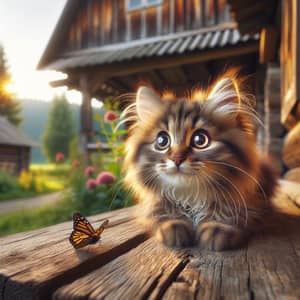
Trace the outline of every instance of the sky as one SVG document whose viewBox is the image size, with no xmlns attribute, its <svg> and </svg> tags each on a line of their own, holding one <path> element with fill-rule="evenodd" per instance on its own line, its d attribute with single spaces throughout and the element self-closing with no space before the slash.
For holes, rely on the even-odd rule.
<svg viewBox="0 0 300 300">
<path fill-rule="evenodd" d="M 14 90 L 20 99 L 32 99 L 50 101 L 54 95 L 60 94 L 66 89 L 62 88 L 54 89 L 49 86 L 48 82 L 54 80 L 62 78 L 63 74 L 51 71 L 36 71 L 36 67 L 56 24 L 66 2 L 66 0 L 0 0 L 0 42 L 4 47 L 8 64 L 9 70 L 13 80 L 11 90 Z M 80 103 L 80 93 L 72 91 L 67 93 L 67 97 L 70 102 Z"/>
</svg>

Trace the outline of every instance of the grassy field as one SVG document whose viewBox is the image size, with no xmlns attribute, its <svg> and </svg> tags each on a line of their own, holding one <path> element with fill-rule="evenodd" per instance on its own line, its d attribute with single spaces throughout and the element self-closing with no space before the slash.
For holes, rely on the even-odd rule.
<svg viewBox="0 0 300 300">
<path fill-rule="evenodd" d="M 39 181 L 43 183 L 43 189 L 39 192 L 32 190 L 27 190 L 17 187 L 10 189 L 4 193 L 0 193 L 0 201 L 4 201 L 17 199 L 24 198 L 29 198 L 53 192 L 62 190 L 66 187 L 70 172 L 70 166 L 65 164 L 61 165 L 51 164 L 32 164 L 30 167 L 30 171 L 34 177 L 38 179 Z"/>
<path fill-rule="evenodd" d="M 33 164 L 31 165 L 30 166 L 30 171 L 36 176 L 37 176 L 42 179 L 45 184 L 46 184 L 47 188 L 53 191 L 57 191 L 61 190 L 65 188 L 69 177 L 70 171 L 70 165 L 64 164 L 60 165 L 52 164 Z"/>
<path fill-rule="evenodd" d="M 0 220 L 0 236 L 2 236 L 19 232 L 27 231 L 48 226 L 62 222 L 72 219 L 72 214 L 74 213 L 71 202 L 68 197 L 55 204 L 36 209 L 25 210 L 5 215 L 1 215 Z"/>
</svg>

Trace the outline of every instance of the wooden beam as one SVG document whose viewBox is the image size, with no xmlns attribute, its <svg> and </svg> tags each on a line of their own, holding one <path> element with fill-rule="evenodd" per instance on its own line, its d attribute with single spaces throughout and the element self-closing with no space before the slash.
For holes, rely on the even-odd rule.
<svg viewBox="0 0 300 300">
<path fill-rule="evenodd" d="M 279 33 L 277 29 L 273 26 L 268 26 L 264 28 L 261 30 L 260 41 L 259 60 L 261 64 L 265 64 L 271 62 L 276 61 L 277 57 L 278 45 Z"/>
<path fill-rule="evenodd" d="M 181 84 L 185 84 L 187 81 L 187 79 L 185 75 L 181 70 L 179 67 L 171 67 L 173 68 L 168 68 L 160 70 L 160 74 L 163 76 L 165 81 L 167 85 L 170 84 L 174 85 Z"/>
<path fill-rule="evenodd" d="M 80 151 L 86 158 L 87 156 L 87 145 L 91 140 L 91 134 L 93 127 L 92 111 L 91 100 L 92 99 L 89 86 L 88 83 L 88 79 L 87 75 L 81 75 L 79 85 L 80 90 L 82 94 L 82 102 L 80 110 L 80 118 L 81 122 L 80 133 Z"/>
</svg>

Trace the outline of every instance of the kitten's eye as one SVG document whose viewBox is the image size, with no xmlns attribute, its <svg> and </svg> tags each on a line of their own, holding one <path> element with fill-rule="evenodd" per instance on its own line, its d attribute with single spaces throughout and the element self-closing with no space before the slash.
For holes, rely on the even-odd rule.
<svg viewBox="0 0 300 300">
<path fill-rule="evenodd" d="M 210 144 L 210 138 L 208 134 L 205 130 L 200 129 L 196 131 L 195 131 L 193 135 L 192 134 L 191 142 L 191 146 L 198 149 L 203 149 L 209 146 Z"/>
<path fill-rule="evenodd" d="M 168 134 L 166 132 L 162 131 L 157 135 L 157 136 L 155 144 L 155 149 L 162 151 L 163 150 L 167 149 L 170 145 L 170 138 Z"/>
</svg>

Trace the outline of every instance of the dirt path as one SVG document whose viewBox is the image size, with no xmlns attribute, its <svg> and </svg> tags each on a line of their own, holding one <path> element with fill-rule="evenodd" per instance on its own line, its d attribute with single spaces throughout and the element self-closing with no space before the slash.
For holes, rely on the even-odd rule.
<svg viewBox="0 0 300 300">
<path fill-rule="evenodd" d="M 59 192 L 55 192 L 53 193 L 40 196 L 28 199 L 23 199 L 4 201 L 6 202 L 0 202 L 0 215 L 22 210 L 27 209 L 34 208 L 38 208 L 46 205 L 55 203 L 60 200 L 64 192 L 60 191 Z"/>
</svg>

